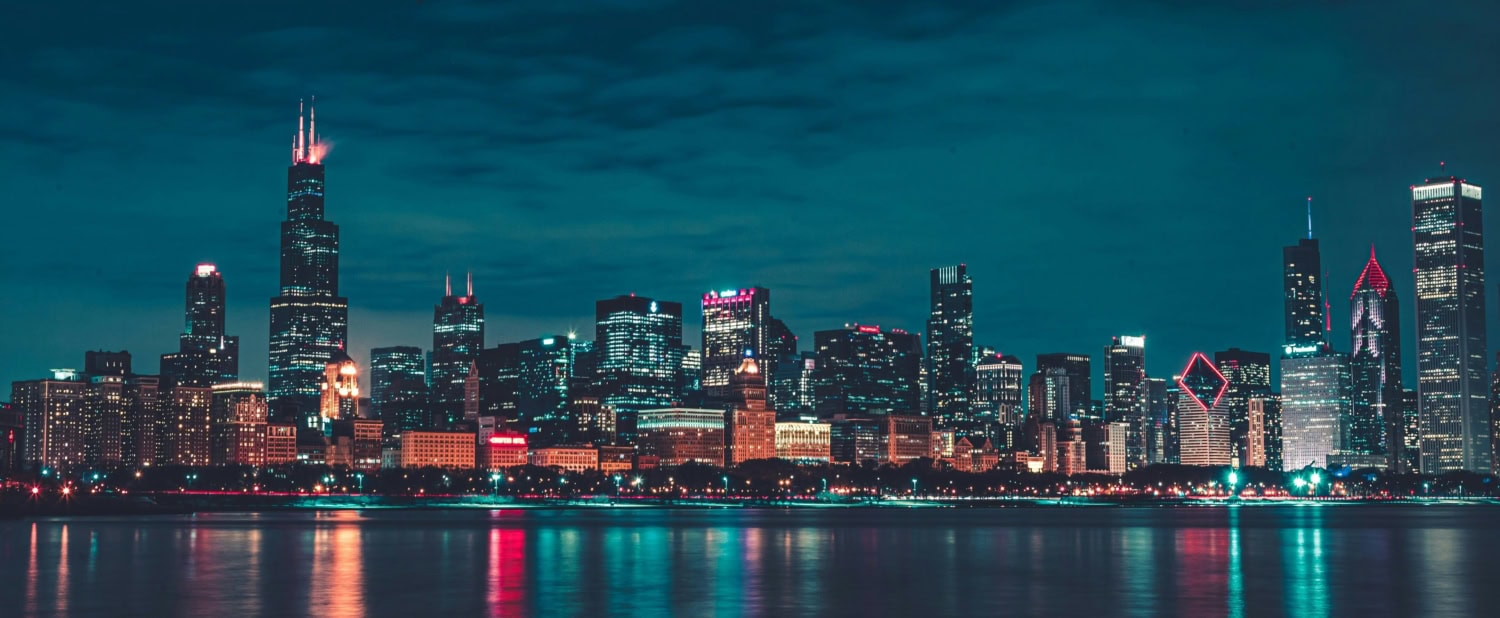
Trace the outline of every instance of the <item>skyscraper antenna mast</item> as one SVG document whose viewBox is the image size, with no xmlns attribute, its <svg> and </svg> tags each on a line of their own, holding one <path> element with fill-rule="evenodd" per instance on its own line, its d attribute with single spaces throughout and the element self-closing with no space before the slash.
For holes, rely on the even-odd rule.
<svg viewBox="0 0 1500 618">
<path fill-rule="evenodd" d="M 1306 201 L 1307 231 L 1307 238 L 1312 240 L 1313 235 L 1311 209 L 1312 197 L 1308 196 Z"/>
<path fill-rule="evenodd" d="M 467 296 L 472 297 L 473 295 L 472 271 L 467 272 Z"/>
<path fill-rule="evenodd" d="M 445 296 L 452 296 L 451 289 L 451 274 L 446 272 L 445 273 Z"/>
</svg>

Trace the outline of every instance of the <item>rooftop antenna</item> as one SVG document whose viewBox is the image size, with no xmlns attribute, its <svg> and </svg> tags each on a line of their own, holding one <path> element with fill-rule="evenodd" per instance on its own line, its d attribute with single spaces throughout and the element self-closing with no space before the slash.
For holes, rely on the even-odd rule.
<svg viewBox="0 0 1500 618">
<path fill-rule="evenodd" d="M 467 272 L 467 296 L 472 297 L 473 295 L 472 271 Z"/>
<path fill-rule="evenodd" d="M 309 143 L 308 146 L 310 151 L 317 142 L 315 127 L 315 96 L 313 96 L 309 108 L 310 122 L 308 139 Z"/>
<path fill-rule="evenodd" d="M 304 102 L 299 99 L 299 115 L 298 124 L 297 147 L 297 157 L 299 161 L 305 158 L 305 152 L 306 142 L 304 128 L 305 130 L 304 117 Z"/>
<path fill-rule="evenodd" d="M 1312 197 L 1308 196 L 1306 201 L 1307 221 L 1307 239 L 1313 239 L 1312 221 L 1311 210 Z"/>
<path fill-rule="evenodd" d="M 451 289 L 451 274 L 446 272 L 445 273 L 445 296 L 452 296 Z"/>
<path fill-rule="evenodd" d="M 1440 175 L 1446 173 L 1445 168 L 1446 166 L 1445 161 L 1440 161 Z"/>
</svg>

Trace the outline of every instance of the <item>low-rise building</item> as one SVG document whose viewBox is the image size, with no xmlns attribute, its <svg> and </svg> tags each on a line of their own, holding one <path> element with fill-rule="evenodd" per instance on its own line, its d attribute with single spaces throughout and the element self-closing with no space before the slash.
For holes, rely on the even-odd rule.
<svg viewBox="0 0 1500 618">
<path fill-rule="evenodd" d="M 826 423 L 808 422 L 776 422 L 775 427 L 775 447 L 776 457 L 802 464 L 828 464 L 831 459 L 831 425 Z"/>
<path fill-rule="evenodd" d="M 599 452 L 597 448 L 590 446 L 575 446 L 560 445 L 535 449 L 530 452 L 529 463 L 534 466 L 550 468 L 558 468 L 571 472 L 581 472 L 598 469 L 599 465 Z"/>
<path fill-rule="evenodd" d="M 685 408 L 643 410 L 638 414 L 637 428 L 638 442 L 642 454 L 656 456 L 661 467 L 672 467 L 694 462 L 717 466 L 722 466 L 725 460 L 725 429 L 724 414 L 723 410 Z"/>
<path fill-rule="evenodd" d="M 499 470 L 528 464 L 528 452 L 527 437 L 523 434 L 516 432 L 505 432 L 491 432 L 483 444 L 485 467 L 490 470 Z"/>
<path fill-rule="evenodd" d="M 264 426 L 266 431 L 265 448 L 265 465 L 271 466 L 296 462 L 298 457 L 297 440 L 297 427 L 292 424 L 270 423 Z"/>
<path fill-rule="evenodd" d="M 406 468 L 432 467 L 468 469 L 475 467 L 476 434 L 467 432 L 408 431 L 401 433 L 401 467 Z"/>
</svg>

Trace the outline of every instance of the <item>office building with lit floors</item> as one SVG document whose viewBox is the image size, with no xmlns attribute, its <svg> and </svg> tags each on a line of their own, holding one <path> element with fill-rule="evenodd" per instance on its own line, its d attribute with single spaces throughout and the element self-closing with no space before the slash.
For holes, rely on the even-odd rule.
<svg viewBox="0 0 1500 618">
<path fill-rule="evenodd" d="M 214 465 L 237 465 L 264 466 L 265 462 L 268 410 L 262 384 L 257 382 L 233 382 L 214 385 L 211 389 L 211 443 L 210 462 Z"/>
<path fill-rule="evenodd" d="M 1329 465 L 1329 457 L 1346 452 L 1350 407 L 1349 385 L 1350 381 L 1348 356 L 1322 348 L 1307 350 L 1287 345 L 1281 364 L 1282 431 L 1281 452 L 1284 469 L 1288 471 L 1298 470 L 1308 466 L 1325 467 Z"/>
<path fill-rule="evenodd" d="M 1381 459 L 1383 467 L 1398 473 L 1406 472 L 1404 449 L 1403 391 L 1399 302 L 1393 285 L 1378 262 L 1372 246 L 1370 257 L 1356 282 L 1350 299 L 1351 349 L 1350 359 L 1351 405 L 1347 433 L 1347 450 L 1352 456 L 1365 458 L 1365 463 Z"/>
<path fill-rule="evenodd" d="M 1246 444 L 1249 427 L 1249 403 L 1251 399 L 1268 397 L 1271 392 L 1271 357 L 1269 353 L 1249 351 L 1237 348 L 1214 352 L 1213 361 L 1228 382 L 1224 397 L 1221 403 L 1229 415 L 1231 427 L 1231 445 L 1236 459 L 1242 465 L 1249 465 Z"/>
<path fill-rule="evenodd" d="M 776 412 L 767 406 L 767 390 L 764 377 L 754 358 L 746 357 L 731 379 L 731 408 L 725 415 L 726 467 L 736 466 L 746 461 L 768 459 L 776 457 Z"/>
<path fill-rule="evenodd" d="M 1024 370 L 1019 358 L 1011 355 L 993 354 L 982 356 L 975 366 L 975 388 L 971 400 L 974 417 L 990 427 L 1006 427 L 1018 423 L 1023 410 Z"/>
<path fill-rule="evenodd" d="M 425 355 L 420 348 L 409 346 L 395 346 L 371 349 L 370 354 L 370 393 L 373 416 L 383 422 L 384 431 L 389 435 L 396 435 L 405 430 L 417 430 L 430 429 L 430 416 L 426 411 L 427 392 Z"/>
<path fill-rule="evenodd" d="M 1488 394 L 1482 189 L 1476 185 L 1452 176 L 1427 179 L 1423 184 L 1411 187 L 1416 284 L 1418 400 L 1420 419 L 1420 466 L 1423 474 L 1436 474 L 1456 470 L 1490 472 L 1492 461 Z"/>
<path fill-rule="evenodd" d="M 1229 383 L 1211 361 L 1201 353 L 1195 353 L 1178 379 L 1179 399 L 1177 415 L 1179 460 L 1182 465 L 1197 466 L 1226 466 L 1232 464 L 1233 454 L 1230 443 L 1230 431 L 1228 413 L 1221 404 Z"/>
<path fill-rule="evenodd" d="M 1051 384 L 1062 387 L 1065 393 L 1049 393 L 1047 396 L 1059 404 L 1048 410 L 1047 418 L 1061 421 L 1071 417 L 1086 418 L 1091 417 L 1092 389 L 1091 359 L 1088 354 L 1070 353 L 1048 353 L 1036 355 L 1036 373 L 1046 376 Z"/>
<path fill-rule="evenodd" d="M 642 411 L 638 419 L 638 435 L 637 446 L 641 454 L 658 458 L 658 466 L 673 467 L 692 462 L 721 467 L 725 461 L 725 411 L 717 409 L 669 408 Z"/>
<path fill-rule="evenodd" d="M 814 334 L 817 357 L 814 384 L 815 408 L 819 417 L 826 418 L 841 414 L 855 416 L 890 413 L 905 414 L 919 414 L 921 394 L 919 381 L 922 348 L 919 337 L 899 329 L 882 330 L 879 326 L 861 325 L 848 325 L 842 329 L 818 331 Z"/>
<path fill-rule="evenodd" d="M 454 295 L 450 279 L 445 279 L 445 294 L 434 308 L 433 339 L 429 386 L 429 409 L 432 414 L 431 427 L 453 429 L 462 421 L 474 421 L 465 414 L 466 380 L 477 364 L 484 342 L 484 308 L 474 295 L 472 279 L 469 275 L 465 295 Z"/>
<path fill-rule="evenodd" d="M 795 421 L 775 422 L 775 457 L 801 464 L 817 465 L 831 463 L 831 425 L 827 423 Z"/>
<path fill-rule="evenodd" d="M 519 369 L 517 378 L 518 428 L 525 431 L 532 448 L 581 442 L 579 425 L 573 405 L 573 388 L 580 383 L 576 380 L 583 343 L 571 335 L 555 335 L 547 337 L 519 342 Z"/>
<path fill-rule="evenodd" d="M 927 323 L 927 365 L 929 385 L 928 408 L 940 428 L 948 428 L 970 432 L 976 428 L 969 407 L 974 378 L 973 361 L 974 357 L 972 283 L 965 264 L 931 269 L 929 280 L 929 317 Z"/>
<path fill-rule="evenodd" d="M 875 417 L 880 426 L 881 463 L 900 465 L 916 459 L 933 456 L 933 420 L 929 417 L 913 415 L 886 414 Z"/>
<path fill-rule="evenodd" d="M 622 443 L 634 443 L 636 418 L 639 410 L 666 408 L 682 400 L 682 353 L 682 304 L 639 296 L 627 295 L 596 302 L 595 325 L 596 331 L 595 346 L 598 362 L 595 390 L 601 404 L 614 410 L 617 432 Z"/>
<path fill-rule="evenodd" d="M 399 459 L 400 467 L 407 468 L 432 467 L 454 469 L 471 469 L 475 467 L 476 437 L 474 433 L 462 432 L 406 431 L 401 434 Z"/>
<path fill-rule="evenodd" d="M 770 291 L 759 286 L 746 289 L 732 289 L 706 293 L 702 299 L 703 318 L 701 359 L 702 375 L 702 388 L 706 397 L 713 400 L 721 400 L 727 397 L 730 377 L 747 352 L 760 358 L 766 350 L 771 333 Z"/>
<path fill-rule="evenodd" d="M 84 412 L 87 384 L 73 370 L 54 370 L 53 378 L 13 382 L 10 403 L 21 418 L 23 425 L 25 466 L 67 470 L 81 467 L 89 463 L 85 451 L 91 429 Z"/>
<path fill-rule="evenodd" d="M 1146 416 L 1147 394 L 1145 388 L 1144 336 L 1118 336 L 1105 349 L 1105 383 L 1104 416 L 1108 423 L 1124 423 L 1126 433 L 1122 452 L 1111 454 L 1123 457 L 1126 469 L 1134 469 L 1146 466 Z"/>
<path fill-rule="evenodd" d="M 274 419 L 309 427 L 317 423 L 323 373 L 327 362 L 347 344 L 348 300 L 339 295 L 339 227 L 325 218 L 325 170 L 322 158 L 327 149 L 316 134 L 315 112 L 310 112 L 308 122 L 300 112 L 293 146 L 292 163 L 288 170 L 287 218 L 281 225 L 279 296 L 271 298 L 267 394 Z"/>
<path fill-rule="evenodd" d="M 239 338 L 225 335 L 226 287 L 223 276 L 213 264 L 199 264 L 188 278 L 186 285 L 185 328 L 179 336 L 179 350 L 175 353 L 161 356 L 161 376 L 171 385 L 209 387 L 222 382 L 235 381 L 238 376 L 238 358 Z"/>
</svg>

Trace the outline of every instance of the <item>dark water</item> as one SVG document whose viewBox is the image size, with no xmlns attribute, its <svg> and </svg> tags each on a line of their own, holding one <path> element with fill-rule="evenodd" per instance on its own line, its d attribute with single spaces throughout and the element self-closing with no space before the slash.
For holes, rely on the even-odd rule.
<svg viewBox="0 0 1500 618">
<path fill-rule="evenodd" d="M 1500 616 L 1500 507 L 1297 505 L 1229 508 L 1023 508 L 956 510 L 659 510 L 639 509 L 281 513 L 109 519 L 90 518 L 0 522 L 0 615 L 239 616 L 243 615 L 514 616 L 1060 616 Z"/>
</svg>

